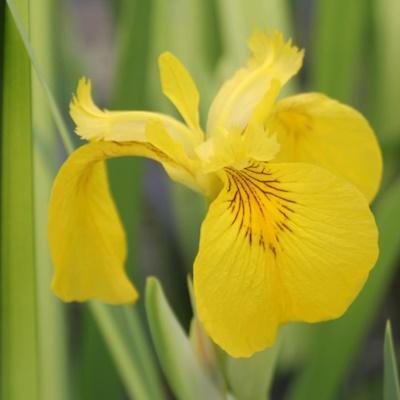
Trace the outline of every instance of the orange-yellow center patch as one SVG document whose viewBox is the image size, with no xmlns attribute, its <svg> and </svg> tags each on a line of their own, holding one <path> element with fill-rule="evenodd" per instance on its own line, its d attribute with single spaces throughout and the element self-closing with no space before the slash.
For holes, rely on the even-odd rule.
<svg viewBox="0 0 400 400">
<path fill-rule="evenodd" d="M 227 190 L 232 196 L 228 203 L 228 208 L 232 214 L 232 225 L 237 225 L 239 236 L 242 232 L 250 245 L 256 245 L 261 246 L 265 250 L 269 249 L 276 257 L 279 251 L 281 251 L 279 236 L 280 232 L 285 231 L 292 231 L 291 224 L 291 215 L 295 212 L 292 206 L 297 202 L 292 197 L 291 192 L 281 187 L 279 179 L 273 176 L 264 165 L 253 164 L 241 170 L 230 168 L 225 168 L 228 178 L 228 185 Z"/>
</svg>

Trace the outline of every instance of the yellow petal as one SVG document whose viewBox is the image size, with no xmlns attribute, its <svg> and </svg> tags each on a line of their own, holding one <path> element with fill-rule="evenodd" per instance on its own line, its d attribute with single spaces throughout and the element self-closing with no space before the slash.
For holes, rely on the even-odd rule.
<svg viewBox="0 0 400 400">
<path fill-rule="evenodd" d="M 191 76 L 182 63 L 172 54 L 168 52 L 164 52 L 159 58 L 160 75 L 163 93 L 171 100 L 181 114 L 187 124 L 193 131 L 193 132 L 201 142 L 203 136 L 199 124 L 199 94 L 196 86 Z"/>
<path fill-rule="evenodd" d="M 179 164 L 164 152 L 148 143 L 134 143 L 94 142 L 77 149 L 65 162 L 55 180 L 49 207 L 49 240 L 55 271 L 52 287 L 56 294 L 65 301 L 84 301 L 88 299 L 97 299 L 109 303 L 126 303 L 136 301 L 137 293 L 124 272 L 124 263 L 126 256 L 126 247 L 123 229 L 109 190 L 104 159 L 123 156 L 144 156 L 161 162 L 169 172 L 176 176 L 179 168 L 183 174 L 190 174 L 186 167 Z"/>
<path fill-rule="evenodd" d="M 301 67 L 303 56 L 303 52 L 292 46 L 290 41 L 284 42 L 282 34 L 275 32 L 269 35 L 261 32 L 257 32 L 251 37 L 249 45 L 253 55 L 249 60 L 247 66 L 237 71 L 234 76 L 223 85 L 211 105 L 208 118 L 208 132 L 212 133 L 218 127 L 223 127 L 228 130 L 233 129 L 243 129 L 247 124 L 256 107 L 271 88 L 271 82 L 276 81 L 282 87 Z"/>
<path fill-rule="evenodd" d="M 280 149 L 280 145 L 277 140 L 276 135 L 270 135 L 259 125 L 250 123 L 244 135 L 244 142 L 248 150 L 248 157 L 253 160 L 260 161 L 269 161 L 275 158 Z"/>
<path fill-rule="evenodd" d="M 275 78 L 271 82 L 271 86 L 264 96 L 255 108 L 252 115 L 250 122 L 251 123 L 259 125 L 264 125 L 265 120 L 268 118 L 281 89 L 280 83 Z"/>
<path fill-rule="evenodd" d="M 170 136 L 176 141 L 181 143 L 188 155 L 193 155 L 193 148 L 197 143 L 191 131 L 185 125 L 174 119 L 168 116 L 158 113 L 139 111 L 114 111 L 102 110 L 95 105 L 92 98 L 90 81 L 83 78 L 79 82 L 76 95 L 70 105 L 70 114 L 76 125 L 76 133 L 84 139 L 92 141 L 146 141 L 145 129 L 149 122 L 158 122 L 162 124 Z"/>
<path fill-rule="evenodd" d="M 242 135 L 240 131 L 234 130 L 229 132 L 222 130 L 205 141 L 196 148 L 196 152 L 202 163 L 202 168 L 204 173 L 215 172 L 225 167 L 230 166 L 237 168 L 242 168 L 250 164 L 251 160 L 270 161 L 277 153 L 280 147 L 275 136 L 269 136 L 260 125 L 251 124 Z"/>
<path fill-rule="evenodd" d="M 371 202 L 376 194 L 380 184 L 382 172 L 382 159 L 380 149 L 373 131 L 364 117 L 354 109 L 331 99 L 321 94 L 310 93 L 293 96 L 278 102 L 275 111 L 267 125 L 269 130 L 278 134 L 278 140 L 281 145 L 281 150 L 276 157 L 275 162 L 308 162 L 319 165 L 347 179 L 357 186 Z"/>
<path fill-rule="evenodd" d="M 316 166 L 298 163 L 279 164 L 259 163 L 242 170 L 226 169 L 222 177 L 225 185 L 219 196 L 211 205 L 201 229 L 200 247 L 194 266 L 194 285 L 198 314 L 207 332 L 215 342 L 231 355 L 237 357 L 246 357 L 273 344 L 278 326 L 289 321 L 305 321 L 312 322 L 335 318 L 343 314 L 362 288 L 378 254 L 376 225 L 365 198 L 353 185 L 331 173 Z"/>
<path fill-rule="evenodd" d="M 185 185 L 195 191 L 201 192 L 205 194 L 208 193 L 207 183 L 206 179 L 202 179 L 198 170 L 200 167 L 200 161 L 190 159 L 185 152 L 181 144 L 173 140 L 168 134 L 163 125 L 159 122 L 153 122 L 148 124 L 146 131 L 146 137 L 149 143 L 162 152 L 173 162 L 164 162 L 161 160 L 164 168 L 170 177 L 174 180 Z"/>
</svg>

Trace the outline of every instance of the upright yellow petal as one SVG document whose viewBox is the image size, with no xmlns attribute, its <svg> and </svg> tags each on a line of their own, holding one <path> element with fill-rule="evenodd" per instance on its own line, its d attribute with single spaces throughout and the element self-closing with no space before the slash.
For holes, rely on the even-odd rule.
<svg viewBox="0 0 400 400">
<path fill-rule="evenodd" d="M 226 167 L 231 166 L 240 169 L 250 164 L 252 160 L 265 161 L 269 161 L 273 159 L 279 150 L 280 146 L 276 139 L 276 135 L 268 135 L 260 124 L 250 124 L 244 133 L 234 130 L 229 132 L 222 130 L 205 141 L 196 148 L 196 152 L 202 163 L 202 169 L 204 173 L 215 172 Z"/>
<path fill-rule="evenodd" d="M 193 80 L 189 73 L 181 62 L 172 54 L 168 52 L 164 52 L 159 58 L 160 75 L 163 93 L 171 100 L 181 114 L 188 126 L 192 129 L 193 133 L 200 142 L 202 140 L 203 136 L 199 123 L 199 93 Z"/>
<path fill-rule="evenodd" d="M 289 97 L 277 103 L 276 108 L 270 120 L 267 120 L 266 125 L 270 131 L 277 133 L 281 148 L 275 160 L 277 162 L 307 162 L 319 165 L 347 179 L 357 186 L 366 196 L 368 200 L 372 201 L 378 190 L 380 184 L 382 172 L 382 158 L 379 146 L 373 131 L 364 117 L 357 111 L 349 107 L 318 93 L 310 93 Z"/>
<path fill-rule="evenodd" d="M 194 266 L 194 287 L 198 314 L 207 332 L 215 342 L 231 355 L 237 357 L 246 357 L 273 344 L 278 326 L 282 323 L 290 321 L 305 321 L 312 322 L 335 318 L 343 314 L 362 288 L 378 254 L 376 225 L 364 196 L 352 185 L 333 174 L 316 166 L 297 163 L 280 164 L 256 163 L 242 170 L 226 169 L 222 175 L 224 187 L 217 199 L 212 203 L 201 229 L 200 247 Z"/>
<path fill-rule="evenodd" d="M 76 133 L 85 140 L 96 141 L 102 140 L 107 141 L 146 141 L 146 127 L 149 122 L 157 122 L 162 124 L 171 137 L 182 145 L 188 155 L 193 155 L 193 149 L 197 142 L 192 133 L 186 126 L 173 118 L 163 114 L 143 111 L 114 111 L 102 110 L 96 106 L 92 98 L 90 81 L 83 78 L 79 81 L 76 95 L 70 105 L 70 114 L 76 125 Z"/>
<path fill-rule="evenodd" d="M 228 130 L 233 129 L 243 129 L 247 124 L 256 107 L 264 97 L 269 90 L 276 90 L 270 86 L 274 80 L 282 87 L 300 68 L 302 64 L 303 52 L 292 46 L 290 41 L 285 42 L 281 33 L 275 32 L 271 34 L 267 34 L 260 32 L 255 32 L 251 38 L 249 44 L 252 54 L 246 67 L 237 71 L 233 77 L 224 84 L 213 101 L 209 111 L 207 131 L 212 134 L 217 127 L 223 127 Z"/>
<path fill-rule="evenodd" d="M 159 160 L 170 177 L 174 180 L 185 185 L 195 191 L 207 194 L 210 190 L 208 187 L 209 183 L 206 177 L 202 176 L 202 172 L 200 170 L 200 161 L 190 159 L 185 152 L 181 144 L 171 138 L 164 127 L 160 122 L 150 122 L 146 130 L 146 137 L 149 143 L 156 149 L 164 154 L 164 157 L 169 157 L 168 162 L 163 161 L 162 158 Z"/>
<path fill-rule="evenodd" d="M 88 299 L 97 299 L 109 303 L 126 303 L 136 301 L 137 293 L 125 274 L 124 263 L 126 256 L 126 247 L 123 229 L 109 190 L 104 159 L 123 156 L 143 156 L 159 161 L 173 177 L 179 176 L 178 171 L 190 177 L 191 172 L 185 165 L 181 165 L 160 149 L 149 143 L 132 142 L 128 143 L 94 142 L 77 149 L 65 162 L 55 180 L 49 207 L 49 240 L 55 271 L 52 288 L 63 301 L 84 301 Z"/>
</svg>

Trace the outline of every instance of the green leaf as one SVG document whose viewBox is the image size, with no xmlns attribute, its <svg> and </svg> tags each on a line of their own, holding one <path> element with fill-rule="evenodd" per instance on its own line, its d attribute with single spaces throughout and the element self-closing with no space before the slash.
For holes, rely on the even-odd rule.
<svg viewBox="0 0 400 400">
<path fill-rule="evenodd" d="M 73 369 L 74 375 L 73 384 L 73 400 L 99 399 L 119 399 L 123 394 L 123 388 L 118 370 L 113 362 L 110 349 L 102 336 L 97 323 L 93 315 L 88 308 L 84 308 L 81 313 L 79 323 L 80 327 L 78 344 L 79 352 L 73 359 Z M 102 382 L 101 386 L 97 382 Z"/>
<path fill-rule="evenodd" d="M 390 145 L 395 141 L 399 145 L 400 117 L 397 106 L 400 102 L 400 81 L 398 78 L 398 72 L 400 69 L 400 47 L 397 40 L 400 36 L 400 26 L 398 18 L 400 14 L 400 2 L 397 0 L 377 0 L 373 2 L 373 19 L 376 36 L 375 46 L 376 48 L 372 62 L 376 70 L 372 71 L 371 77 L 375 85 L 376 96 L 371 96 L 374 100 L 371 105 L 371 109 L 381 140 Z"/>
<path fill-rule="evenodd" d="M 14 19 L 14 21 L 18 30 L 19 36 L 23 43 L 25 50 L 28 54 L 31 66 L 32 66 L 46 96 L 52 116 L 64 145 L 67 152 L 72 152 L 74 147 L 65 122 L 56 102 L 55 98 L 47 82 L 46 77 L 35 55 L 34 49 L 32 48 L 28 32 L 21 19 L 15 1 L 11 0 L 6 0 L 10 11 Z"/>
<path fill-rule="evenodd" d="M 0 254 L 1 348 L 0 397 L 7 400 L 40 399 L 39 362 L 39 348 L 37 338 L 37 310 L 36 271 L 34 245 L 33 158 L 32 122 L 31 115 L 31 84 L 30 63 L 12 16 L 8 9 L 3 8 L 4 32 L 2 47 L 1 140 L 1 170 L 0 219 L 1 223 Z M 29 1 L 20 0 L 16 3 L 21 17 L 21 22 L 25 27 L 29 27 Z"/>
<path fill-rule="evenodd" d="M 228 382 L 233 394 L 237 400 L 264 400 L 269 397 L 269 393 L 272 382 L 279 351 L 279 341 L 271 348 L 258 353 L 247 359 L 236 359 L 228 356 L 225 362 L 226 374 Z"/>
<path fill-rule="evenodd" d="M 297 381 L 293 385 L 290 399 L 305 400 L 316 398 L 321 399 L 336 399 L 340 387 L 369 329 L 392 280 L 397 263 L 400 247 L 400 237 L 398 229 L 398 216 L 400 216 L 400 182 L 396 181 L 381 197 L 375 213 L 380 235 L 380 258 L 371 273 L 363 290 L 347 312 L 342 318 L 313 327 L 315 335 L 312 339 L 313 345 L 311 354 Z"/>
<path fill-rule="evenodd" d="M 56 172 L 56 156 L 59 151 L 59 140 L 54 134 L 55 128 L 45 94 L 37 78 L 33 73 L 32 80 L 32 109 L 34 153 L 34 176 L 35 232 L 35 251 L 37 270 L 38 326 L 38 338 L 40 345 L 40 362 L 41 400 L 65 400 L 69 395 L 69 390 L 71 386 L 68 382 L 69 376 L 67 350 L 67 339 L 65 307 L 54 295 L 50 289 L 51 277 L 53 273 L 47 240 L 47 207 L 49 200 L 52 182 Z M 53 88 L 56 79 L 54 63 L 55 57 L 53 49 L 59 36 L 54 34 L 57 24 L 57 18 L 54 1 L 46 0 L 30 0 L 31 43 L 48 82 Z"/>
<path fill-rule="evenodd" d="M 219 12 L 219 20 L 221 27 L 225 55 L 237 65 L 244 63 L 247 57 L 248 51 L 246 45 L 250 35 L 255 28 L 262 30 L 266 29 L 270 31 L 274 30 L 278 30 L 282 32 L 288 37 L 291 33 L 288 5 L 286 0 L 271 0 L 267 1 L 259 0 L 249 0 L 245 2 L 238 0 L 218 0 Z"/>
<path fill-rule="evenodd" d="M 396 358 L 393 343 L 391 324 L 390 321 L 387 321 L 385 333 L 384 350 L 384 383 L 383 400 L 400 400 L 400 387 L 398 370 Z"/>
<path fill-rule="evenodd" d="M 210 68 L 214 64 L 219 42 L 218 31 L 215 25 L 215 6 L 213 0 L 176 0 L 172 2 L 166 2 L 162 0 L 153 0 L 154 4 L 152 40 L 152 49 L 149 68 L 152 76 L 158 76 L 157 59 L 161 52 L 168 50 L 174 53 L 184 64 L 189 70 L 200 90 L 200 113 L 204 115 L 204 105 L 209 103 L 211 92 L 213 88 L 213 83 L 210 79 Z M 150 84 L 151 95 L 155 105 L 159 103 L 162 109 L 171 111 L 168 102 L 162 98 L 158 79 L 154 79 Z"/>
<path fill-rule="evenodd" d="M 97 302 L 90 302 L 90 309 L 94 316 L 102 334 L 109 348 L 130 398 L 140 400 L 150 400 L 162 398 L 160 387 L 157 384 L 151 387 L 149 375 L 153 373 L 152 366 L 149 362 L 147 344 L 143 335 L 140 323 L 138 319 L 137 310 L 133 310 L 127 306 L 113 307 Z"/>
<path fill-rule="evenodd" d="M 320 91 L 341 101 L 350 101 L 354 92 L 354 84 L 358 67 L 361 62 L 361 53 L 363 41 L 365 37 L 367 8 L 364 0 L 354 0 L 350 2 L 346 0 L 325 0 L 316 3 L 315 26 L 313 32 L 313 51 L 311 55 L 311 61 L 312 81 L 310 86 L 313 91 Z"/>
<path fill-rule="evenodd" d="M 176 397 L 180 400 L 205 400 L 222 399 L 223 397 L 216 389 L 208 378 L 205 371 L 200 364 L 194 353 L 189 340 L 173 313 L 164 295 L 161 287 L 156 278 L 148 278 L 146 289 L 146 305 L 147 315 L 151 333 L 158 357 L 166 377 Z"/>
</svg>

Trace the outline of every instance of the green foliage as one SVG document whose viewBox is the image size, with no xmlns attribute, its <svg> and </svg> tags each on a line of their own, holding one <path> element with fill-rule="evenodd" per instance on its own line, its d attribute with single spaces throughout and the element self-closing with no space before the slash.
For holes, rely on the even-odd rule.
<svg viewBox="0 0 400 400">
<path fill-rule="evenodd" d="M 400 387 L 398 369 L 394 348 L 392 335 L 392 331 L 390 321 L 388 321 L 386 325 L 384 347 L 384 383 L 383 400 L 400 400 Z"/>
<path fill-rule="evenodd" d="M 272 383 L 279 352 L 279 341 L 272 348 L 262 351 L 247 359 L 235 359 L 227 356 L 225 367 L 228 382 L 234 395 L 237 400 L 264 400 L 269 397 L 269 393 Z"/>
<path fill-rule="evenodd" d="M 11 14 L 7 8 L 3 14 L 4 30 L 1 61 L 2 66 L 1 121 L 1 234 L 0 238 L 1 336 L 1 374 L 0 393 L 2 398 L 10 400 L 40 399 L 39 369 L 39 353 L 37 331 L 37 301 L 34 238 L 33 167 L 33 145 L 32 134 L 30 62 Z M 29 3 L 25 0 L 16 1 L 22 23 L 29 28 Z"/>
<path fill-rule="evenodd" d="M 52 269 L 47 240 L 47 205 L 49 200 L 52 182 L 57 170 L 58 161 L 57 157 L 59 141 L 54 132 L 55 128 L 46 96 L 36 75 L 32 74 L 32 102 L 34 182 L 35 230 L 35 247 L 37 284 L 38 318 L 38 338 L 40 354 L 40 366 L 41 400 L 66 400 L 69 396 L 69 376 L 67 351 L 66 308 L 53 294 L 49 289 L 52 275 Z M 57 38 L 52 35 L 58 17 L 55 11 L 55 2 L 47 0 L 31 0 L 30 13 L 31 26 L 30 31 L 31 43 L 47 81 L 52 88 L 56 82 L 54 59 L 54 50 Z"/>
<path fill-rule="evenodd" d="M 192 400 L 215 399 L 224 399 L 223 394 L 219 393 L 207 376 L 203 368 L 197 359 L 189 341 L 182 328 L 172 312 L 159 283 L 155 278 L 149 278 L 146 287 L 146 310 L 151 333 L 158 357 L 168 382 L 177 398 L 181 400 L 192 399 Z"/>
<path fill-rule="evenodd" d="M 360 59 L 366 32 L 367 12 L 366 2 L 362 0 L 355 0 L 350 2 L 345 0 L 324 0 L 316 3 L 315 28 L 312 37 L 313 50 L 311 54 L 312 66 L 312 79 L 311 86 L 312 90 L 320 91 L 329 95 L 336 99 L 346 102 L 352 101 L 355 88 L 356 79 L 361 63 Z"/>
<path fill-rule="evenodd" d="M 157 375 L 153 368 L 152 361 L 148 353 L 147 346 L 137 314 L 135 313 L 126 306 L 114 307 L 95 302 L 91 302 L 90 308 L 97 322 L 101 332 L 106 342 L 115 361 L 123 382 L 131 399 L 148 400 L 162 398 L 160 385 L 157 379 Z"/>
<path fill-rule="evenodd" d="M 371 116 L 379 129 L 379 134 L 384 144 L 399 144 L 400 120 L 400 116 L 398 110 L 398 105 L 400 101 L 400 81 L 396 78 L 400 69 L 400 47 L 397 39 L 400 35 L 400 25 L 398 22 L 398 18 L 400 11 L 400 2 L 396 0 L 374 0 L 372 11 L 371 10 L 373 27 L 375 34 L 375 45 L 376 49 L 370 62 L 375 67 L 371 72 L 375 77 L 374 82 L 376 100 L 371 108 Z"/>
</svg>

